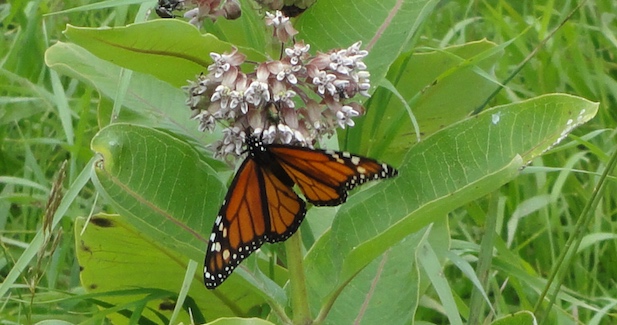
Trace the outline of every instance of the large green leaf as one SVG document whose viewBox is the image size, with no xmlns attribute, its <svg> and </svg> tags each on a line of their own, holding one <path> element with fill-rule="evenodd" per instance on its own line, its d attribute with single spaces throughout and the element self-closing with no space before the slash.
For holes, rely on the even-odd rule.
<svg viewBox="0 0 617 325">
<path fill-rule="evenodd" d="M 172 86 L 149 75 L 138 73 L 133 73 L 126 95 L 122 104 L 124 108 L 116 118 L 115 122 L 131 122 L 140 124 L 167 128 L 181 134 L 190 135 L 196 138 L 203 138 L 203 133 L 197 131 L 197 123 L 190 120 L 190 110 L 184 103 L 187 95 L 180 89 Z M 46 63 L 52 68 L 60 73 L 85 82 L 96 88 L 103 96 L 113 99 L 118 91 L 118 82 L 121 72 L 121 68 L 114 64 L 97 57 L 83 48 L 71 43 L 58 42 L 48 49 L 45 56 Z M 100 116 L 107 119 L 100 122 L 105 125 L 110 121 L 110 116 Z"/>
<path fill-rule="evenodd" d="M 213 52 L 222 53 L 231 51 L 233 45 L 220 40 L 210 34 L 201 35 L 199 31 L 192 25 L 175 19 L 164 19 L 129 25 L 125 27 L 105 28 L 85 28 L 68 25 L 65 34 L 71 41 L 83 47 L 99 57 L 131 70 L 150 74 L 177 87 L 184 85 L 202 72 L 206 72 L 207 66 L 211 64 L 212 60 L 209 54 Z M 265 58 L 261 53 L 246 48 L 240 49 L 250 60 L 261 61 Z"/>
<path fill-rule="evenodd" d="M 198 131 L 197 122 L 190 119 L 190 109 L 185 105 L 186 95 L 182 90 L 149 75 L 135 72 L 131 76 L 126 95 L 123 99 L 122 108 L 114 119 L 115 123 L 131 123 L 169 130 L 180 136 L 195 146 L 199 150 L 205 150 L 204 143 L 211 143 L 218 133 L 211 134 Z M 75 44 L 58 42 L 46 51 L 46 63 L 60 73 L 73 77 L 93 86 L 103 95 L 103 99 L 99 104 L 99 123 L 101 127 L 109 124 L 111 120 L 111 105 L 107 99 L 113 99 L 118 91 L 118 80 L 121 75 L 121 68 L 107 61 L 101 59 Z M 217 160 L 208 158 L 204 158 L 213 167 L 218 170 L 224 168 L 224 164 Z"/>
<path fill-rule="evenodd" d="M 483 196 L 514 178 L 525 164 L 561 140 L 576 126 L 587 121 L 595 115 L 598 105 L 577 97 L 566 95 L 547 95 L 523 102 L 494 108 L 450 126 L 432 135 L 412 148 L 405 159 L 398 178 L 386 181 L 354 196 L 340 209 L 331 230 L 316 243 L 307 256 L 305 266 L 314 304 L 339 291 L 361 270 L 402 239 L 434 221 L 436 216 L 442 215 L 465 203 Z"/>
<path fill-rule="evenodd" d="M 254 1 L 240 1 L 242 8 L 242 14 L 240 18 L 235 20 L 218 19 L 213 23 L 204 20 L 203 29 L 215 35 L 220 39 L 240 47 L 256 49 L 268 53 L 270 57 L 279 57 L 280 53 L 280 45 L 272 41 L 272 29 L 265 28 L 264 10 L 255 10 L 255 5 Z"/>
<path fill-rule="evenodd" d="M 502 53 L 489 41 L 478 41 L 431 52 L 419 53 L 408 53 L 400 56 L 391 67 L 387 77 L 402 98 L 395 97 L 390 89 L 382 88 L 378 89 L 367 104 L 367 115 L 358 121 L 358 125 L 348 131 L 349 139 L 354 139 L 355 143 L 348 142 L 347 147 L 355 152 L 365 153 L 374 157 L 379 157 L 391 163 L 398 163 L 411 146 L 417 142 L 415 127 L 401 100 L 407 101 L 417 122 L 422 139 L 449 125 L 465 118 L 485 100 L 497 88 L 496 81 L 491 77 L 493 68 Z"/>
<path fill-rule="evenodd" d="M 382 322 L 389 324 L 410 324 L 414 318 L 415 312 L 420 302 L 421 294 L 428 284 L 422 283 L 420 267 L 417 261 L 429 244 L 442 257 L 449 248 L 449 241 L 450 235 L 447 225 L 447 219 L 443 217 L 433 225 L 408 236 L 389 249 L 381 256 L 370 263 L 355 276 L 345 287 L 335 302 L 327 319 L 329 324 L 346 324 L 359 323 L 374 324 Z"/>
<path fill-rule="evenodd" d="M 163 242 L 153 239 L 119 215 L 101 215 L 93 216 L 82 235 L 81 232 L 85 224 L 85 218 L 77 218 L 75 224 L 75 237 L 82 284 L 91 293 L 99 293 L 96 299 L 118 306 L 145 299 L 149 291 L 161 290 L 169 292 L 169 296 L 163 296 L 149 301 L 142 315 L 152 320 L 158 319 L 153 310 L 169 318 L 174 308 L 173 304 L 182 284 L 187 265 L 189 260 Z M 247 315 L 252 307 L 265 303 L 255 295 L 246 295 L 241 291 L 236 291 L 234 296 L 228 293 L 222 301 L 220 296 L 204 287 L 202 280 L 202 273 L 200 269 L 194 276 L 186 301 L 190 301 L 193 314 L 202 313 L 208 319 L 236 315 Z M 127 322 L 127 315 L 114 314 L 109 316 L 119 324 Z M 177 320 L 190 324 L 190 318 L 185 307 Z M 135 289 L 144 289 L 143 292 L 135 293 Z"/>
<path fill-rule="evenodd" d="M 92 149 L 100 155 L 92 178 L 98 191 L 121 213 L 132 226 L 141 231 L 135 235 L 144 237 L 162 244 L 182 260 L 202 261 L 215 217 L 223 200 L 225 186 L 201 154 L 188 143 L 169 133 L 142 126 L 129 124 L 113 124 L 101 130 L 92 140 Z M 236 310 L 234 298 L 239 295 L 251 296 L 256 294 L 269 297 L 283 304 L 287 303 L 285 295 L 276 284 L 260 275 L 257 263 L 244 263 L 227 281 L 215 291 L 223 304 L 231 304 L 230 308 Z M 270 275 L 280 285 L 286 281 L 286 276 L 280 267 L 276 267 Z M 253 271 L 247 274 L 246 265 Z M 253 287 L 247 285 L 247 280 L 252 283 Z M 259 265 L 263 270 L 268 268 Z"/>
<path fill-rule="evenodd" d="M 425 21 L 439 1 L 433 0 L 391 0 L 385 1 L 363 0 L 332 0 L 328 1 L 318 1 L 304 13 L 298 19 L 294 25 L 300 32 L 297 38 L 309 43 L 314 50 L 325 51 L 333 48 L 346 47 L 358 41 L 363 41 L 363 47 L 370 50 L 370 54 L 365 60 L 370 71 L 373 84 L 378 84 L 385 75 L 390 65 L 401 53 L 409 48 L 412 42 L 412 38 Z"/>
<path fill-rule="evenodd" d="M 197 151 L 191 146 L 168 133 L 136 125 L 126 124 L 114 124 L 103 129 L 93 138 L 91 146 L 101 157 L 95 169 L 93 179 L 101 193 L 125 215 L 132 224 L 139 228 L 141 232 L 175 250 L 183 253 L 185 257 L 198 261 L 203 258 L 203 251 L 207 243 L 207 239 L 224 194 L 225 186 Z"/>
</svg>

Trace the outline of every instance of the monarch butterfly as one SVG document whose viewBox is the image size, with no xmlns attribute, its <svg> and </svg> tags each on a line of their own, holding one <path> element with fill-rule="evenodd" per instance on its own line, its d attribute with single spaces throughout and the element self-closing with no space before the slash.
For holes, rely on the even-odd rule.
<svg viewBox="0 0 617 325">
<path fill-rule="evenodd" d="M 306 204 L 293 189 L 294 184 L 298 186 L 308 202 L 318 206 L 335 206 L 345 202 L 349 191 L 356 186 L 372 179 L 381 179 L 396 176 L 398 172 L 392 167 L 369 158 L 352 155 L 346 152 L 341 152 L 277 144 L 265 144 L 257 137 L 247 137 L 248 155 L 241 165 L 230 186 L 214 224 L 206 253 L 204 271 L 204 281 L 207 289 L 213 289 L 222 283 L 232 272 L 239 263 L 266 242 L 274 243 L 286 240 L 298 229 L 306 214 Z"/>
</svg>

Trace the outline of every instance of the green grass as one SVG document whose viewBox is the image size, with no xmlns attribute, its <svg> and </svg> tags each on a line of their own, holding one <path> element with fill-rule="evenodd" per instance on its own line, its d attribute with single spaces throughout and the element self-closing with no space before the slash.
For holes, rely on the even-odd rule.
<svg viewBox="0 0 617 325">
<path fill-rule="evenodd" d="M 556 147 L 533 159 L 517 178 L 488 195 L 465 204 L 449 213 L 447 221 L 434 217 L 430 235 L 420 231 L 409 234 L 406 241 L 430 242 L 435 253 L 408 251 L 423 256 L 416 279 L 421 295 L 413 320 L 446 325 L 454 314 L 474 324 L 489 324 L 496 316 L 506 316 L 522 310 L 532 311 L 545 324 L 611 324 L 617 321 L 616 295 L 617 217 L 615 170 L 609 170 L 607 179 L 600 179 L 616 151 L 617 39 L 617 2 L 588 0 L 578 10 L 576 1 L 442 1 L 417 33 L 412 51 L 423 52 L 485 39 L 498 45 L 509 43 L 493 67 L 496 81 L 512 80 L 487 103 L 490 107 L 517 102 L 545 94 L 567 93 L 600 103 L 596 117 L 576 129 Z M 85 322 L 106 323 L 100 308 L 114 308 L 106 302 L 117 294 L 93 294 L 82 286 L 74 234 L 78 217 L 87 217 L 92 213 L 122 213 L 88 181 L 93 155 L 89 142 L 109 120 L 105 112 L 111 111 L 113 96 L 106 97 L 91 85 L 59 73 L 45 65 L 45 52 L 55 41 L 68 41 L 62 33 L 67 24 L 86 27 L 121 26 L 140 19 L 136 5 L 44 16 L 43 15 L 88 4 L 77 1 L 40 2 L 20 0 L 0 5 L 0 125 L 0 279 L 11 287 L 0 299 L 0 324 L 29 324 L 48 319 L 62 320 L 75 324 Z M 56 210 L 46 206 L 62 162 L 67 161 L 63 203 Z M 485 262 L 486 272 L 476 274 L 490 303 L 454 261 L 466 262 L 477 272 Z M 539 305 L 538 301 L 546 280 L 554 273 L 562 291 L 552 303 L 552 290 Z M 398 245 L 365 267 L 378 270 L 394 257 L 406 256 Z M 580 251 L 559 261 L 570 238 Z M 247 313 L 253 316 L 268 315 L 269 308 L 265 303 Z M 136 298 L 117 309 L 139 309 L 140 298 Z M 433 267 L 439 269 L 445 282 L 426 276 Z M 11 271 L 23 267 L 16 280 L 6 281 Z M 454 303 L 447 305 L 441 290 L 450 291 Z M 142 294 L 166 296 L 156 289 L 145 288 Z M 332 318 L 346 309 L 333 303 Z M 403 162 L 403 154 L 379 154 Z M 240 38 L 220 25 L 230 41 Z M 310 302 L 314 318 L 321 303 Z M 370 151 L 366 145 L 350 143 L 350 147 Z M 517 71 L 518 66 L 537 48 L 537 52 Z M 595 188 L 605 184 L 594 203 Z M 371 277 L 361 272 L 357 276 L 370 282 Z M 32 254 L 33 258 L 20 263 L 24 254 Z M 454 257 L 438 250 L 445 246 Z M 576 228 L 580 219 L 586 221 L 582 228 Z M 452 241 L 443 247 L 438 240 Z M 486 236 L 492 229 L 497 236 Z M 313 255 L 308 261 L 320 260 Z"/>
</svg>

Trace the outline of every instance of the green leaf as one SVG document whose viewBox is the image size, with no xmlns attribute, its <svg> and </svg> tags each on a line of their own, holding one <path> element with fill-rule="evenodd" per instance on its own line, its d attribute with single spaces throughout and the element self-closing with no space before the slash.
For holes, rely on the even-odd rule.
<svg viewBox="0 0 617 325">
<path fill-rule="evenodd" d="M 318 241 L 306 257 L 306 270 L 313 301 L 317 302 L 335 294 L 361 270 L 402 239 L 434 221 L 436 216 L 442 215 L 466 203 L 490 192 L 516 177 L 525 164 L 559 142 L 576 126 L 589 120 L 596 114 L 598 105 L 577 97 L 566 95 L 546 95 L 526 101 L 494 108 L 450 126 L 432 135 L 412 148 L 399 170 L 399 177 L 381 183 L 352 197 L 340 209 L 330 231 Z"/>
<path fill-rule="evenodd" d="M 535 317 L 532 312 L 528 311 L 520 311 L 508 316 L 499 319 L 491 323 L 493 325 L 534 325 L 538 323 Z"/>
<path fill-rule="evenodd" d="M 433 0 L 404 0 L 393 2 L 378 2 L 371 0 L 332 0 L 328 1 L 318 1 L 297 19 L 294 25 L 299 32 L 296 38 L 302 40 L 306 43 L 311 44 L 311 48 L 320 51 L 327 51 L 334 48 L 346 47 L 358 41 L 363 41 L 363 49 L 368 49 L 370 53 L 364 61 L 367 65 L 374 85 L 378 84 L 385 75 L 393 61 L 398 57 L 400 53 L 410 48 L 414 35 L 432 12 L 439 1 Z"/>
<path fill-rule="evenodd" d="M 273 42 L 272 35 L 272 29 L 265 26 L 265 11 L 261 10 L 255 10 L 254 2 L 250 1 L 240 1 L 242 9 L 242 14 L 240 18 L 235 20 L 218 19 L 213 23 L 205 20 L 202 28 L 215 35 L 222 40 L 243 48 L 259 49 L 260 51 L 267 52 L 270 57 L 277 58 L 280 54 L 280 44 Z"/>
<path fill-rule="evenodd" d="M 422 267 L 427 277 L 431 282 L 433 288 L 438 295 L 442 305 L 444 313 L 448 318 L 450 324 L 457 325 L 463 325 L 459 312 L 459 310 L 456 305 L 451 286 L 442 273 L 443 266 L 439 262 L 437 255 L 431 246 L 427 244 L 423 244 L 420 250 L 421 254 L 418 258 L 419 263 Z"/>
<path fill-rule="evenodd" d="M 117 215 L 94 215 L 81 235 L 86 219 L 77 217 L 75 224 L 75 237 L 82 285 L 91 293 L 107 293 L 96 298 L 114 305 L 122 305 L 144 298 L 145 294 L 131 294 L 130 289 L 138 288 L 169 291 L 169 297 L 160 297 L 147 302 L 147 307 L 143 311 L 142 317 L 158 319 L 153 310 L 169 318 L 172 314 L 177 295 L 181 288 L 189 260 L 169 247 L 167 242 L 158 241 L 146 235 L 140 228 L 134 227 L 128 219 Z M 228 293 L 223 299 L 213 291 L 207 290 L 203 284 L 201 267 L 197 269 L 185 300 L 192 302 L 184 306 L 191 306 L 193 313 L 203 313 L 206 319 L 249 313 L 250 309 L 264 302 L 256 295 L 247 295 L 239 290 L 233 296 Z M 186 307 L 178 315 L 177 320 L 186 323 L 191 323 Z M 109 316 L 118 323 L 127 323 L 126 316 L 115 314 Z"/>
<path fill-rule="evenodd" d="M 407 324 L 411 323 L 419 303 L 421 287 L 419 264 L 417 263 L 418 255 L 429 235 L 434 233 L 427 228 L 407 237 L 368 265 L 346 286 L 337 299 L 327 319 L 330 324 L 346 324 L 359 323 L 374 324 L 382 322 L 386 324 Z M 445 232 L 438 232 L 439 235 L 448 234 Z"/>
<path fill-rule="evenodd" d="M 495 44 L 487 41 L 478 41 L 437 51 L 401 55 L 390 68 L 387 79 L 393 83 L 400 94 L 410 106 L 418 124 L 422 140 L 441 129 L 465 118 L 487 98 L 497 87 L 496 81 L 487 78 L 478 71 L 492 71 L 503 51 L 497 51 Z M 394 97 L 388 89 L 379 88 L 367 104 L 367 115 L 358 121 L 358 125 L 348 131 L 350 139 L 355 139 L 350 150 L 367 154 L 373 157 L 379 157 L 391 163 L 400 163 L 404 153 L 418 140 L 409 115 L 398 98 Z"/>
<path fill-rule="evenodd" d="M 603 241 L 609 240 L 613 240 L 617 239 L 617 234 L 609 233 L 592 233 L 587 235 L 586 235 L 582 238 L 578 248 L 577 253 L 579 253 L 590 247 L 594 245 L 596 245 Z"/>
<path fill-rule="evenodd" d="M 195 139 L 202 139 L 205 135 L 198 131 L 196 122 L 190 120 L 190 109 L 185 105 L 186 95 L 182 90 L 172 86 L 149 75 L 138 73 L 133 73 L 126 95 L 122 104 L 124 108 L 116 118 L 115 122 L 129 122 L 169 129 L 177 133 L 189 136 Z M 45 56 L 46 63 L 52 68 L 60 73 L 80 80 L 96 88 L 100 93 L 108 98 L 115 98 L 118 88 L 118 80 L 122 69 L 107 61 L 100 59 L 84 49 L 74 44 L 58 42 L 48 49 Z M 102 125 L 108 124 L 111 119 L 110 112 L 100 116 Z"/>
<path fill-rule="evenodd" d="M 91 148 L 101 156 L 96 166 L 93 178 L 98 190 L 107 197 L 108 201 L 118 208 L 139 231 L 160 242 L 165 242 L 167 247 L 182 252 L 185 257 L 198 261 L 203 259 L 203 254 L 213 222 L 225 192 L 225 186 L 196 150 L 191 146 L 170 134 L 162 131 L 131 124 L 114 124 L 103 129 L 93 138 Z"/>
<path fill-rule="evenodd" d="M 203 261 L 205 251 L 214 220 L 222 203 L 226 188 L 215 172 L 204 159 L 191 145 L 169 133 L 137 125 L 119 123 L 111 125 L 103 129 L 93 138 L 91 147 L 100 157 L 92 178 L 98 190 L 115 209 L 121 213 L 132 226 L 140 230 L 135 236 L 143 236 L 149 240 L 162 243 L 181 260 Z M 241 293 L 247 297 L 257 294 L 269 298 L 282 304 L 286 304 L 286 298 L 280 287 L 276 290 L 255 290 L 256 287 L 268 287 L 276 284 L 270 280 L 268 284 L 256 278 L 254 272 L 258 272 L 256 263 L 251 274 L 245 267 L 238 268 L 227 281 L 217 289 L 218 297 L 222 298 L 222 303 L 233 303 L 233 298 Z M 271 275 L 279 286 L 287 279 L 282 267 L 275 267 Z M 259 268 L 266 269 L 263 265 L 259 264 Z M 247 285 L 248 280 L 253 286 Z"/>
<path fill-rule="evenodd" d="M 206 323 L 209 325 L 269 325 L 276 324 L 269 321 L 258 318 L 221 318 L 212 322 Z"/>
<path fill-rule="evenodd" d="M 125 27 L 105 28 L 105 29 L 77 27 L 68 25 L 65 34 L 72 42 L 83 47 L 97 56 L 125 68 L 135 71 L 150 74 L 177 87 L 187 84 L 187 80 L 191 80 L 202 72 L 206 72 L 207 67 L 213 62 L 209 54 L 213 52 L 220 53 L 232 51 L 232 44 L 220 40 L 210 34 L 201 35 L 199 31 L 192 25 L 176 19 L 158 19 L 148 22 L 132 24 Z M 241 52 L 246 55 L 249 60 L 262 61 L 265 57 L 258 52 L 247 48 L 242 48 Z"/>
</svg>

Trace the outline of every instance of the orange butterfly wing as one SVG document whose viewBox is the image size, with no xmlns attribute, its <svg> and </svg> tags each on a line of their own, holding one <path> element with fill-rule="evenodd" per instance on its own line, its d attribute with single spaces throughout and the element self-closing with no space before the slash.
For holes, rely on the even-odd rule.
<svg viewBox="0 0 617 325">
<path fill-rule="evenodd" d="M 304 218 L 306 211 L 306 205 L 293 190 L 291 180 L 286 179 L 278 176 L 267 166 L 260 166 L 253 158 L 249 157 L 242 164 L 233 180 L 214 224 L 206 254 L 204 270 L 204 282 L 209 289 L 214 288 L 220 284 L 230 275 L 237 265 L 265 242 L 276 242 L 285 240 L 296 231 Z"/>
<path fill-rule="evenodd" d="M 298 185 L 308 201 L 315 205 L 322 206 L 336 206 L 346 201 L 349 190 L 369 180 L 393 177 L 397 175 L 397 170 L 390 166 L 369 158 L 358 156 L 345 152 L 278 145 L 271 145 L 267 148 L 273 153 L 279 163 L 294 183 Z"/>
</svg>

